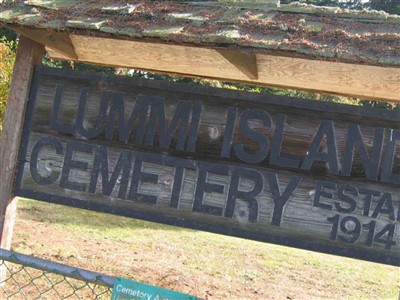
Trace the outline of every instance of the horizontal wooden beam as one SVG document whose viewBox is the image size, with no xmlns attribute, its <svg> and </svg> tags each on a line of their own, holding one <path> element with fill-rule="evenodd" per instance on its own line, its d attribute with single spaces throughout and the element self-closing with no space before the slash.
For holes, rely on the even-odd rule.
<svg viewBox="0 0 400 300">
<path fill-rule="evenodd" d="M 350 64 L 327 61 L 313 60 L 263 54 L 256 54 L 251 63 L 253 65 L 245 69 L 239 59 L 244 54 L 233 55 L 229 51 L 229 56 L 221 54 L 221 50 L 198 47 L 151 43 L 139 41 L 120 40 L 71 34 L 70 38 L 79 61 L 104 65 L 133 68 L 143 70 L 222 80 L 248 83 L 269 86 L 334 94 L 373 100 L 394 101 L 400 102 L 400 68 L 387 68 L 375 66 Z M 49 53 L 52 58 L 64 59 L 68 58 L 64 53 L 60 54 L 50 49 Z"/>
</svg>

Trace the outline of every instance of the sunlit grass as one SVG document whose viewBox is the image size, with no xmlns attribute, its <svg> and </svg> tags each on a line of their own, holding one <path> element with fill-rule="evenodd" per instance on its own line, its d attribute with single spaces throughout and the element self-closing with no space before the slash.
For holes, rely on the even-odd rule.
<svg viewBox="0 0 400 300">
<path fill-rule="evenodd" d="M 100 213 L 49 204 L 37 201 L 21 199 L 18 206 L 18 218 L 51 226 L 52 230 L 68 233 L 67 239 L 73 240 L 82 240 L 97 241 L 99 249 L 106 240 L 109 245 L 125 248 L 126 252 L 124 259 L 124 265 L 139 264 L 145 266 L 148 262 L 161 266 L 157 272 L 165 272 L 166 266 L 173 266 L 192 276 L 199 277 L 209 276 L 232 285 L 256 291 L 270 290 L 278 295 L 283 290 L 291 291 L 299 299 L 309 298 L 362 299 L 398 299 L 400 288 L 400 268 L 285 247 L 198 231 L 185 229 Z M 47 245 L 45 240 L 34 244 L 33 254 L 38 255 L 52 251 L 57 255 L 65 258 L 79 256 L 79 246 Z M 30 232 L 22 232 L 19 236 L 22 241 L 15 250 L 23 252 L 29 246 Z M 111 262 L 106 272 L 127 273 Z M 226 290 L 215 296 L 218 300 L 222 295 L 241 298 L 232 291 Z M 141 253 L 141 261 L 131 254 Z M 96 267 L 96 258 L 89 265 Z M 117 254 L 110 252 L 110 258 Z"/>
</svg>

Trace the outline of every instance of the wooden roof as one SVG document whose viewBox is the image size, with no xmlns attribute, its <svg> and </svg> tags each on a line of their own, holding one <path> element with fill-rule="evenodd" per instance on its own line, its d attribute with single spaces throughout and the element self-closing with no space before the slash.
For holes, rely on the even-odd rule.
<svg viewBox="0 0 400 300">
<path fill-rule="evenodd" d="M 0 19 L 3 23 L 107 37 L 133 39 L 142 39 L 179 44 L 193 44 L 197 46 L 241 48 L 250 51 L 276 53 L 309 58 L 319 58 L 331 60 L 380 65 L 400 66 L 400 16 L 374 11 L 352 11 L 294 3 L 280 6 L 251 1 L 253 3 L 227 1 L 223 2 L 214 1 L 202 2 L 172 1 L 116 1 L 44 0 L 33 0 L 29 1 L 15 1 L 10 5 L 2 5 L 0 12 Z"/>
<path fill-rule="evenodd" d="M 400 16 L 378 11 L 355 11 L 293 3 L 289 5 L 278 5 L 275 0 L 257 1 L 207 1 L 203 2 L 173 1 L 47 0 L 16 1 L 2 0 L 10 3 L 0 4 L 0 22 L 33 39 L 44 44 L 52 57 L 117 66 L 203 77 L 215 78 L 285 87 L 319 91 L 375 99 L 400 100 L 400 87 L 396 87 L 396 83 L 400 82 Z M 365 93 L 365 82 L 355 89 L 339 88 L 352 78 L 342 77 L 335 80 L 326 80 L 326 86 L 338 84 L 334 89 L 320 84 L 312 84 L 321 76 L 317 74 L 330 67 L 326 62 L 345 63 L 339 66 L 344 73 L 359 77 L 369 76 L 368 80 L 385 81 L 382 91 L 392 82 L 395 87 L 386 92 Z M 279 71 L 280 66 L 289 64 L 301 70 L 313 69 L 317 78 L 310 78 L 306 84 L 296 79 L 296 83 L 290 78 L 284 83 L 281 77 L 273 80 L 262 80 L 263 72 Z M 217 64 L 222 60 L 231 64 L 232 68 Z M 355 70 L 354 65 L 373 68 Z M 381 72 L 379 80 L 369 75 Z M 375 67 L 391 68 L 383 71 Z M 166 54 L 175 58 L 165 58 Z M 380 89 L 370 87 L 371 91 Z M 239 73 L 233 76 L 234 70 Z M 182 68 L 177 67 L 182 62 Z"/>
</svg>

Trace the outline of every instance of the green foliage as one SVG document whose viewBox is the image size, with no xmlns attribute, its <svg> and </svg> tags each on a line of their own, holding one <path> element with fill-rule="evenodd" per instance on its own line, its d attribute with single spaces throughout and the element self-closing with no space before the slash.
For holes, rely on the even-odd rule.
<svg viewBox="0 0 400 300">
<path fill-rule="evenodd" d="M 393 110 L 399 110 L 400 108 L 400 103 L 382 102 L 366 100 L 360 100 L 360 105 L 366 107 L 370 107 L 386 109 Z"/>
<path fill-rule="evenodd" d="M 314 100 L 320 100 L 322 101 L 338 103 L 354 105 L 358 105 L 357 99 L 347 98 L 342 96 L 326 95 L 310 92 L 305 91 L 291 90 L 276 88 L 256 86 L 247 85 L 243 84 L 234 84 L 234 89 L 252 92 L 270 94 L 281 96 Z M 224 83 L 223 86 L 225 88 L 232 88 L 232 84 Z"/>
<path fill-rule="evenodd" d="M 310 4 L 320 6 L 340 7 L 347 8 L 362 8 L 363 1 L 361 0 L 348 0 L 344 1 L 340 0 L 281 0 L 282 5 L 283 4 L 287 4 L 293 2 L 298 2 Z"/>
<path fill-rule="evenodd" d="M 265 294 L 284 289 L 286 291 L 273 298 L 281 299 L 397 299 L 400 286 L 400 273 L 397 267 L 391 266 L 279 246 L 204 232 L 175 227 L 89 211 L 32 200 L 20 199 L 18 203 L 18 215 L 14 249 L 22 253 L 31 254 L 41 257 L 55 257 L 64 263 L 73 265 L 79 263 L 81 267 L 108 274 L 115 274 L 129 278 L 139 263 L 142 272 L 138 272 L 136 280 L 156 284 L 160 277 L 149 276 L 146 270 L 154 273 L 167 271 L 167 275 L 176 273 L 189 282 L 195 282 L 201 285 L 198 280 L 202 277 L 206 283 L 212 278 L 213 289 L 220 289 L 221 294 L 210 293 L 216 299 L 266 299 Z M 244 297 L 246 291 L 259 290 L 262 294 L 248 292 L 249 297 Z M 65 238 L 63 243 L 54 243 L 61 236 Z M 221 293 L 225 290 L 230 292 L 225 296 Z M 39 235 L 44 236 L 43 240 L 36 239 Z M 168 279 L 165 284 L 176 281 Z M 39 227 L 41 233 L 36 233 Z M 101 253 L 111 253 L 108 256 Z M 289 296 L 292 291 L 293 297 Z"/>
<path fill-rule="evenodd" d="M 338 5 L 338 1 L 334 0 L 281 0 L 280 3 L 283 4 L 288 4 L 293 2 L 297 2 L 310 4 L 320 6 L 336 6 Z"/>
<path fill-rule="evenodd" d="M 14 31 L 5 27 L 0 27 L 0 37 L 2 37 L 8 40 L 9 41 L 16 41 L 17 39 L 17 33 Z"/>
<path fill-rule="evenodd" d="M 396 14 L 400 14 L 400 1 L 398 0 L 372 0 L 367 3 L 366 4 L 367 7 L 378 10 L 383 10 L 389 13 Z"/>
<path fill-rule="evenodd" d="M 5 111 L 8 94 L 9 87 L 11 82 L 11 78 L 16 54 L 16 43 L 12 40 L 10 41 L 3 37 L 0 41 L 0 134 L 2 131 L 2 123 Z"/>
<path fill-rule="evenodd" d="M 54 60 L 50 59 L 46 54 L 43 61 L 43 65 L 54 68 L 60 68 L 73 70 L 87 72 L 93 72 L 109 74 L 115 74 L 115 70 L 117 70 L 113 67 L 107 67 L 82 63 L 77 63 L 66 61 Z"/>
<path fill-rule="evenodd" d="M 287 4 L 293 2 L 298 2 L 316 5 L 319 6 L 326 6 L 347 8 L 360 9 L 367 8 L 369 9 L 382 10 L 392 14 L 400 14 L 400 0 L 372 0 L 368 1 L 358 0 L 281 0 L 281 4 Z"/>
<path fill-rule="evenodd" d="M 82 63 L 78 63 L 74 65 L 71 65 L 71 68 L 77 71 L 92 72 L 99 72 L 107 74 L 115 74 L 115 68 L 113 67 L 107 67 L 103 66 L 93 65 Z"/>
</svg>

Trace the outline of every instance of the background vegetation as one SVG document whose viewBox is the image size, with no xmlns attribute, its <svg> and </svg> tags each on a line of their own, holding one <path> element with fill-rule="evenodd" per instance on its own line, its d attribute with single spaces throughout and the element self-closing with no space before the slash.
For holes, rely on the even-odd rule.
<svg viewBox="0 0 400 300">
<path fill-rule="evenodd" d="M 15 38 L 17 37 L 10 34 L 6 35 L 6 30 L 0 30 L 0 135 L 2 131 L 2 123 L 6 107 L 6 103 L 8 95 L 8 91 L 11 80 L 12 72 L 16 54 L 16 45 Z"/>
<path fill-rule="evenodd" d="M 345 8 L 362 9 L 366 8 L 368 9 L 383 10 L 389 13 L 396 14 L 400 13 L 400 0 L 372 0 L 368 1 L 364 0 L 281 0 L 281 3 L 285 3 L 285 4 L 293 2 L 299 2 L 317 5 L 322 6 L 333 6 Z"/>
<path fill-rule="evenodd" d="M 198 296 L 204 299 L 294 299 L 365 299 L 394 300 L 398 298 L 400 287 L 400 272 L 398 267 L 390 266 L 270 244 L 165 225 L 31 200 L 19 199 L 18 215 L 13 242 L 13 249 L 18 252 L 110 275 L 119 276 Z"/>
<path fill-rule="evenodd" d="M 398 268 L 306 251 L 183 229 L 102 214 L 26 200 L 19 203 L 18 217 L 13 246 L 16 251 L 103 273 L 128 277 L 137 280 L 198 295 L 207 298 L 239 298 L 244 295 L 254 298 L 302 299 L 313 298 L 342 299 L 397 299 L 400 286 L 400 275 Z M 152 79 L 186 82 L 247 91 L 273 94 L 357 105 L 399 109 L 400 105 L 298 91 L 206 80 L 196 80 L 172 76 L 158 75 L 139 71 L 108 68 L 81 64 L 72 65 L 67 62 L 59 62 L 45 59 L 44 63 L 49 66 L 96 72 L 115 73 Z M 14 32 L 0 27 L 0 133 L 16 51 L 17 37 Z M 378 1 L 303 0 L 303 2 L 319 5 L 338 6 L 346 8 L 372 8 L 400 14 L 400 0 Z M 282 4 L 295 1 L 281 0 Z"/>
</svg>

